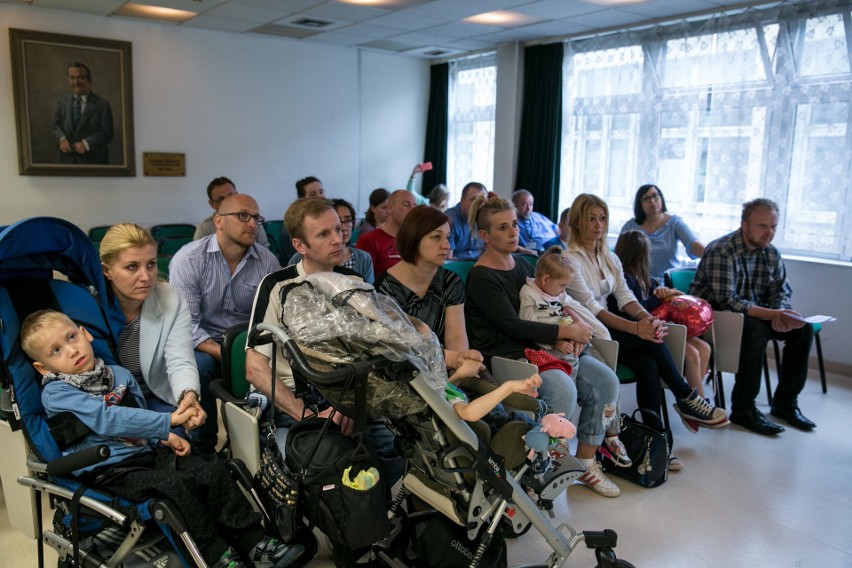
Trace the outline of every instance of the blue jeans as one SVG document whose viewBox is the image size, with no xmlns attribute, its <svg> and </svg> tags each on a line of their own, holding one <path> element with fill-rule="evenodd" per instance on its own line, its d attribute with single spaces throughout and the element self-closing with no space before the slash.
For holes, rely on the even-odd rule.
<svg viewBox="0 0 852 568">
<path fill-rule="evenodd" d="M 216 399 L 210 389 L 210 383 L 221 375 L 221 363 L 207 354 L 195 351 L 195 357 L 200 379 L 200 405 L 207 415 L 206 422 L 201 426 L 189 432 L 194 451 L 199 454 L 215 452 L 215 448 L 218 441 L 218 413 Z"/>
<path fill-rule="evenodd" d="M 577 429 L 577 439 L 581 443 L 599 447 L 603 441 L 606 429 L 604 423 L 604 411 L 608 407 L 612 409 L 613 419 L 616 412 L 615 407 L 619 390 L 619 381 L 614 372 L 606 365 L 587 352 L 583 352 L 579 361 L 579 367 L 576 377 L 576 386 L 578 402 L 581 408 Z"/>
<path fill-rule="evenodd" d="M 565 413 L 565 418 L 570 418 L 573 414 L 576 408 L 577 402 L 577 388 L 569 375 L 560 370 L 551 369 L 539 373 L 542 380 L 542 384 L 538 390 L 540 399 L 547 403 L 550 412 L 557 413 Z"/>
</svg>

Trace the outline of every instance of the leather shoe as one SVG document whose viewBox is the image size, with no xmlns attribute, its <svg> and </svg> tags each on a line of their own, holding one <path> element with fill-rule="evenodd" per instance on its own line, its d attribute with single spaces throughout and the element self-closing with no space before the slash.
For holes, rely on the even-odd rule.
<svg viewBox="0 0 852 568">
<path fill-rule="evenodd" d="M 797 405 L 793 405 L 785 407 L 777 406 L 773 404 L 771 408 L 771 415 L 785 420 L 792 426 L 802 430 L 809 431 L 815 428 L 816 424 L 803 415 Z"/>
<path fill-rule="evenodd" d="M 732 412 L 730 415 L 731 422 L 754 432 L 765 435 L 775 435 L 783 432 L 785 428 L 768 420 L 760 411 L 753 407 L 753 408 L 747 411 Z"/>
</svg>

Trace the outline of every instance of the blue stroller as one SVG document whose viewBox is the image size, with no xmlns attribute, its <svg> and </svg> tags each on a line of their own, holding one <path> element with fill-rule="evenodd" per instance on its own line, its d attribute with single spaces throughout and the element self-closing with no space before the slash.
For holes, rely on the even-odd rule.
<svg viewBox="0 0 852 568">
<path fill-rule="evenodd" d="M 20 484 L 35 491 L 39 567 L 44 566 L 44 544 L 58 551 L 60 566 L 148 566 L 167 567 L 187 565 L 187 558 L 199 566 L 206 566 L 177 509 L 167 501 L 158 499 L 135 504 L 84 486 L 70 472 L 99 463 L 110 455 L 105 445 L 63 457 L 62 451 L 82 423 L 61 425 L 48 421 L 42 406 L 36 373 L 19 344 L 20 324 L 29 313 L 48 308 L 62 311 L 92 334 L 95 354 L 109 364 L 116 363 L 117 334 L 123 323 L 123 317 L 110 307 L 98 254 L 88 237 L 77 227 L 64 220 L 41 217 L 27 219 L 4 228 L 0 234 L 0 376 L 3 390 L 3 410 L 13 427 L 21 430 L 31 451 L 27 466 L 33 475 L 18 478 Z M 48 494 L 56 510 L 51 528 L 44 528 L 41 516 L 41 496 Z"/>
</svg>

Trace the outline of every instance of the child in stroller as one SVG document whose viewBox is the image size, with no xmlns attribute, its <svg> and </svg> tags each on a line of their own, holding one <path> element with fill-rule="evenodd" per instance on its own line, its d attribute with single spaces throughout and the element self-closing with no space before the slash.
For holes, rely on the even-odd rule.
<svg viewBox="0 0 852 568">
<path fill-rule="evenodd" d="M 121 367 L 108 365 L 94 356 L 91 335 L 64 314 L 53 310 L 40 310 L 29 315 L 21 325 L 21 347 L 34 361 L 33 365 L 42 377 L 42 402 L 49 417 L 65 413 L 72 413 L 90 431 L 68 448 L 70 453 L 101 444 L 108 445 L 111 456 L 98 465 L 74 471 L 78 477 L 114 494 L 132 500 L 165 497 L 173 501 L 185 518 L 206 562 L 215 568 L 240 568 L 252 561 L 255 566 L 282 568 L 295 565 L 305 550 L 301 544 L 287 545 L 265 535 L 258 513 L 254 512 L 222 462 L 206 461 L 191 455 L 188 442 L 169 431 L 171 427 L 186 423 L 194 418 L 194 410 L 169 414 L 147 411 L 141 391 L 130 373 Z"/>
</svg>

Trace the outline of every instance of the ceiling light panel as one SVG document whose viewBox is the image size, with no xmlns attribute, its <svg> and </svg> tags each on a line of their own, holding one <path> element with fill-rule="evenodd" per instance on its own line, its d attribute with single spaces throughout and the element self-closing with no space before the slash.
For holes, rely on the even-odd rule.
<svg viewBox="0 0 852 568">
<path fill-rule="evenodd" d="M 117 16 L 155 20 L 163 22 L 180 23 L 184 22 L 196 16 L 196 12 L 163 7 L 140 4 L 129 2 L 115 10 L 112 15 Z"/>
<path fill-rule="evenodd" d="M 464 19 L 465 22 L 507 28 L 517 27 L 537 23 L 543 21 L 542 18 L 505 10 L 497 10 L 478 14 Z"/>
</svg>

